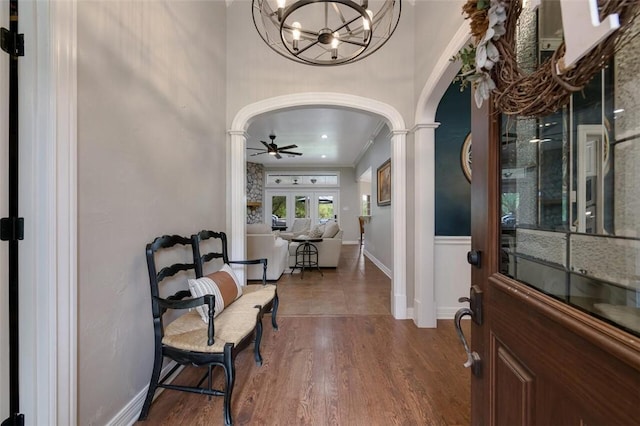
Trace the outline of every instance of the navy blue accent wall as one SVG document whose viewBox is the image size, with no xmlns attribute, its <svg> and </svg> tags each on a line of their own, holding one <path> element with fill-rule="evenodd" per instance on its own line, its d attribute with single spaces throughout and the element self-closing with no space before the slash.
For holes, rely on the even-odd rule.
<svg viewBox="0 0 640 426">
<path fill-rule="evenodd" d="M 463 142 L 470 131 L 471 121 L 471 96 L 469 87 L 461 93 L 459 84 L 455 83 L 450 86 L 441 100 L 436 115 L 436 121 L 442 124 L 435 131 L 435 234 L 442 236 L 470 236 L 470 184 L 466 179 L 461 167 L 461 150 Z"/>
</svg>

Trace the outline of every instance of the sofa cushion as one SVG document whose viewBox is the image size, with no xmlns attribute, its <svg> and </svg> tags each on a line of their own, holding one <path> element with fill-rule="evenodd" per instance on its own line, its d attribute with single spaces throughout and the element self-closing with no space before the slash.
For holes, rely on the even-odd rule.
<svg viewBox="0 0 640 426">
<path fill-rule="evenodd" d="M 215 302 L 214 317 L 218 316 L 225 308 L 242 295 L 242 288 L 232 269 L 228 265 L 224 265 L 220 270 L 203 277 L 196 279 L 189 279 L 188 283 L 191 295 L 195 298 L 210 294 L 215 295 Z M 204 322 L 208 324 L 208 309 L 207 305 L 201 305 L 195 309 L 200 315 Z"/>
<path fill-rule="evenodd" d="M 267 224 L 263 223 L 257 223 L 253 224 L 247 224 L 246 227 L 246 233 L 249 234 L 268 234 L 272 233 L 271 226 Z"/>
<path fill-rule="evenodd" d="M 310 219 L 308 218 L 296 218 L 294 221 L 290 231 L 292 233 L 298 233 L 304 232 L 309 229 L 310 225 Z"/>
<path fill-rule="evenodd" d="M 326 223 L 324 232 L 321 237 L 324 238 L 333 238 L 337 234 L 340 229 L 338 224 L 334 221 L 331 221 Z"/>
<path fill-rule="evenodd" d="M 319 238 L 323 236 L 325 230 L 325 226 L 323 225 L 316 225 L 310 230 L 307 233 L 310 238 Z"/>
</svg>

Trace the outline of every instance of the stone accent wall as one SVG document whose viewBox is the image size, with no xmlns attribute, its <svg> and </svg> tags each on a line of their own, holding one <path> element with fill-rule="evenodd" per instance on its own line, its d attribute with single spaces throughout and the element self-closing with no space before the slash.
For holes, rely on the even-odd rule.
<svg viewBox="0 0 640 426">
<path fill-rule="evenodd" d="M 246 194 L 247 202 L 263 202 L 263 191 L 264 167 L 262 164 L 246 162 Z M 247 224 L 258 223 L 263 223 L 263 206 L 261 205 L 258 207 L 253 207 L 247 206 Z"/>
</svg>

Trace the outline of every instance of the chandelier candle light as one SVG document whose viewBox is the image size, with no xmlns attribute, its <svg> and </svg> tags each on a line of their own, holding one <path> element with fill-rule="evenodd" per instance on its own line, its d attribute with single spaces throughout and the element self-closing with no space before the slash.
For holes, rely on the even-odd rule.
<svg viewBox="0 0 640 426">
<path fill-rule="evenodd" d="M 361 3 L 351 0 L 275 0 L 253 0 L 252 11 L 254 24 L 258 32 L 267 45 L 281 55 L 296 62 L 319 66 L 347 64 L 365 58 L 380 48 L 391 36 L 397 27 L 401 10 L 401 0 L 361 0 Z"/>
</svg>

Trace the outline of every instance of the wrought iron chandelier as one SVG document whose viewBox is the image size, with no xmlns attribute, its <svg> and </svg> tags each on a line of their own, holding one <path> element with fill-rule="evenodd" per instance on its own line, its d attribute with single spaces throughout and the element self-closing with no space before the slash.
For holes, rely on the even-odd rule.
<svg viewBox="0 0 640 426">
<path fill-rule="evenodd" d="M 380 48 L 391 36 L 397 27 L 401 10 L 401 0 L 361 0 L 361 4 L 353 0 L 288 0 L 282 0 L 253 0 L 252 9 L 253 21 L 258 32 L 267 45 L 281 55 L 294 61 L 307 64 L 325 66 L 346 64 L 365 58 Z"/>
</svg>

